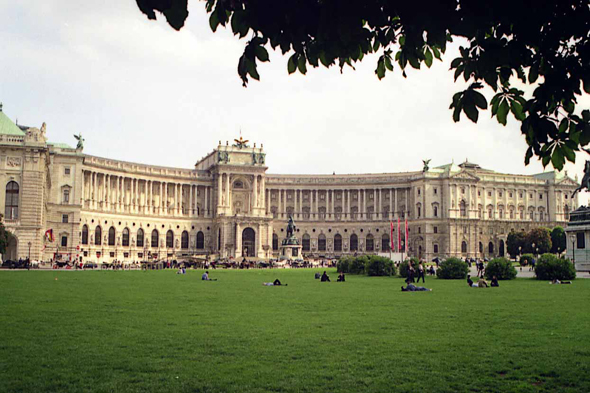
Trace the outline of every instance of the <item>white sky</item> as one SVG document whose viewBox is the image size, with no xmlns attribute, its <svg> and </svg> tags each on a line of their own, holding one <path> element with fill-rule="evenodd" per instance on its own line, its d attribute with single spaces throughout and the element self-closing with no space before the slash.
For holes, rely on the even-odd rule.
<svg viewBox="0 0 590 393">
<path fill-rule="evenodd" d="M 516 121 L 510 117 L 507 128 L 498 124 L 489 111 L 481 112 L 477 126 L 462 114 L 462 121 L 455 125 L 449 107 L 453 94 L 466 86 L 454 83 L 449 64 L 459 51 L 454 43 L 441 62 L 436 61 L 431 69 L 409 70 L 406 80 L 397 68 L 380 82 L 374 73 L 378 57 L 368 56 L 352 70 L 309 68 L 307 76 L 287 74 L 287 57 L 271 51 L 271 62 L 259 65 L 261 82 L 253 81 L 244 89 L 237 74 L 237 64 L 246 41 L 233 36 L 229 28 L 211 32 L 203 2 L 192 1 L 187 25 L 179 33 L 169 27 L 161 14 L 157 22 L 150 21 L 139 11 L 134 0 L 106 0 L 98 2 L 75 2 L 67 0 L 0 0 L 0 99 L 8 116 L 22 124 L 39 127 L 46 121 L 49 140 L 76 145 L 72 134 L 81 132 L 86 140 L 84 153 L 110 158 L 150 164 L 191 168 L 196 161 L 216 147 L 219 140 L 231 140 L 241 134 L 250 141 L 264 144 L 270 173 L 377 173 L 421 170 L 423 158 L 432 158 L 431 167 L 467 159 L 486 168 L 509 173 L 538 173 L 544 170 L 538 161 L 524 167 L 526 144 Z M 576 165 L 568 164 L 566 168 L 571 176 L 582 175 L 586 153 L 579 153 Z M 590 107 L 590 97 L 583 96 L 579 106 Z M 588 195 L 582 195 L 581 202 L 586 203 Z"/>
</svg>

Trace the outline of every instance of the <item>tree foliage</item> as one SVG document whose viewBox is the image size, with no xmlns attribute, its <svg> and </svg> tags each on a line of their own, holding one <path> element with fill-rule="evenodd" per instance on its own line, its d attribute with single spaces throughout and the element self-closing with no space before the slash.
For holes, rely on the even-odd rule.
<svg viewBox="0 0 590 393">
<path fill-rule="evenodd" d="M 514 258 L 518 255 L 525 249 L 526 237 L 526 233 L 522 231 L 511 231 L 507 237 L 506 245 L 508 254 Z"/>
<path fill-rule="evenodd" d="M 552 247 L 552 243 L 549 229 L 541 227 L 532 229 L 527 235 L 526 244 L 526 252 L 537 254 L 544 254 L 550 252 Z"/>
<path fill-rule="evenodd" d="M 563 228 L 559 226 L 555 226 L 551 232 L 551 237 L 552 245 L 551 252 L 557 254 L 562 253 L 566 248 L 566 234 Z"/>
<path fill-rule="evenodd" d="M 2 216 L 0 213 L 0 254 L 4 255 L 5 254 L 8 243 L 12 235 L 5 227 L 2 221 Z"/>
<path fill-rule="evenodd" d="M 576 272 L 573 263 L 567 259 L 563 258 L 559 258 L 552 254 L 544 254 L 539 259 L 535 267 L 535 274 L 537 279 L 542 280 L 552 280 L 556 279 L 561 280 L 571 280 L 576 278 Z"/>
<path fill-rule="evenodd" d="M 516 278 L 517 274 L 516 270 L 510 261 L 505 258 L 501 257 L 492 259 L 487 265 L 485 271 L 485 275 L 487 279 L 491 280 L 495 276 L 499 280 L 511 280 Z"/>
<path fill-rule="evenodd" d="M 525 157 L 526 164 L 536 155 L 546 167 L 549 163 L 561 170 L 566 160 L 574 162 L 576 150 L 590 143 L 590 110 L 576 107 L 580 95 L 590 92 L 590 7 L 587 0 L 563 0 L 539 4 L 526 1 L 427 0 L 423 1 L 381 0 L 348 1 L 332 0 L 254 0 L 204 0 L 211 29 L 215 32 L 219 26 L 230 26 L 234 34 L 242 38 L 249 37 L 238 63 L 238 73 L 245 87 L 251 78 L 260 80 L 257 63 L 269 61 L 267 48 L 281 51 L 283 55 L 289 55 L 288 72 L 306 74 L 308 67 L 352 67 L 369 53 L 379 55 L 375 72 L 379 80 L 397 67 L 405 77 L 407 67 L 420 69 L 423 64 L 429 68 L 435 59 L 441 59 L 453 37 L 463 37 L 469 42 L 460 48 L 460 55 L 451 62 L 455 80 L 462 78 L 470 86 L 452 97 L 453 120 L 459 121 L 462 113 L 476 123 L 481 111 L 489 109 L 500 124 L 506 125 L 510 115 L 521 124 L 521 131 L 528 145 Z M 171 26 L 179 31 L 188 16 L 187 0 L 136 0 L 140 9 L 150 19 L 156 19 L 155 10 L 163 13 Z M 531 97 L 512 85 L 515 80 L 535 87 Z M 490 101 L 480 92 L 485 86 L 495 94 Z"/>
</svg>

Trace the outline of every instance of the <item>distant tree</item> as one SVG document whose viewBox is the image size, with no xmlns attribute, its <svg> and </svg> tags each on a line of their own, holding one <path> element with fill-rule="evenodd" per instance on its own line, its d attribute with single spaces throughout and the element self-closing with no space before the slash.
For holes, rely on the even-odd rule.
<svg viewBox="0 0 590 393">
<path fill-rule="evenodd" d="M 12 235 L 5 227 L 2 219 L 3 217 L 0 213 L 0 254 L 4 255 L 5 254 L 8 243 Z"/>
<path fill-rule="evenodd" d="M 551 238 L 552 244 L 551 253 L 560 254 L 566 249 L 566 235 L 564 230 L 561 226 L 556 226 L 551 232 Z"/>
<path fill-rule="evenodd" d="M 550 252 L 552 245 L 551 237 L 549 229 L 542 227 L 532 229 L 527 235 L 526 242 L 527 249 L 526 251 L 531 253 L 538 254 L 544 254 Z"/>
<path fill-rule="evenodd" d="M 234 35 L 250 38 L 238 63 L 238 73 L 245 87 L 250 77 L 259 81 L 257 62 L 269 62 L 268 47 L 290 54 L 287 66 L 288 72 L 306 73 L 308 64 L 313 67 L 324 66 L 352 67 L 369 53 L 379 54 L 375 72 L 380 80 L 397 65 L 405 77 L 407 65 L 418 70 L 424 64 L 429 67 L 446 52 L 447 43 L 458 37 L 467 38 L 468 44 L 460 48 L 460 56 L 452 61 L 451 66 L 456 81 L 460 77 L 470 84 L 468 88 L 455 94 L 451 104 L 454 121 L 459 121 L 462 111 L 472 122 L 477 122 L 480 110 L 488 110 L 488 100 L 478 91 L 487 85 L 495 94 L 490 103 L 492 117 L 505 126 L 509 113 L 521 124 L 521 131 L 528 145 L 525 157 L 526 164 L 536 155 L 545 167 L 550 161 L 555 168 L 562 169 L 566 159 L 574 163 L 576 150 L 590 143 L 590 110 L 576 110 L 576 105 L 583 90 L 590 95 L 590 8 L 587 0 L 565 0 L 537 3 L 515 0 L 480 1 L 470 0 L 440 1 L 373 0 L 353 1 L 331 0 L 205 0 L 211 30 L 230 24 Z M 188 14 L 187 0 L 136 0 L 139 8 L 150 19 L 156 19 L 156 11 L 163 13 L 171 26 L 177 30 L 183 27 Z M 526 98 L 523 91 L 511 86 L 514 76 L 522 83 L 536 86 L 533 95 Z"/>
<path fill-rule="evenodd" d="M 511 231 L 508 235 L 506 243 L 507 249 L 508 254 L 514 259 L 521 251 L 525 249 L 526 237 L 526 233 L 522 231 Z"/>
</svg>

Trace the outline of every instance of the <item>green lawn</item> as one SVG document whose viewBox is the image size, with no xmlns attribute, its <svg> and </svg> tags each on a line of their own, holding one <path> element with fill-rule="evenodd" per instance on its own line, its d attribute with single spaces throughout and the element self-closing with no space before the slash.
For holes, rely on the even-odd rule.
<svg viewBox="0 0 590 393">
<path fill-rule="evenodd" d="M 464 281 L 446 281 L 427 277 L 426 285 L 434 292 L 400 293 L 402 279 L 347 276 L 347 283 L 321 283 L 313 278 L 314 270 L 288 270 L 210 271 L 217 282 L 201 282 L 201 271 L 189 271 L 186 276 L 175 275 L 175 271 L 125 272 L 0 272 L 0 392 L 77 391 L 166 391 L 175 392 L 256 391 L 383 392 L 534 391 L 589 392 L 590 386 L 590 280 L 578 279 L 571 285 L 556 286 L 526 278 L 500 283 L 501 288 L 477 289 L 468 287 Z M 263 287 L 261 283 L 279 277 L 289 287 Z"/>
</svg>

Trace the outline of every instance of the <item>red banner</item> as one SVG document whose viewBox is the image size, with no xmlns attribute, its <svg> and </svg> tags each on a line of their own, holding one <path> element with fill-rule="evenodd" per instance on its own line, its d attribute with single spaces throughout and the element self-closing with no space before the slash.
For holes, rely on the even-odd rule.
<svg viewBox="0 0 590 393">
<path fill-rule="evenodd" d="M 397 250 L 398 253 L 401 252 L 401 237 L 400 224 L 400 220 L 398 216 L 398 228 L 397 226 L 398 231 L 398 235 Z"/>
<path fill-rule="evenodd" d="M 407 218 L 405 221 L 405 244 L 404 251 L 407 255 L 408 249 L 408 241 L 409 243 L 408 234 L 408 229 Z"/>
</svg>

